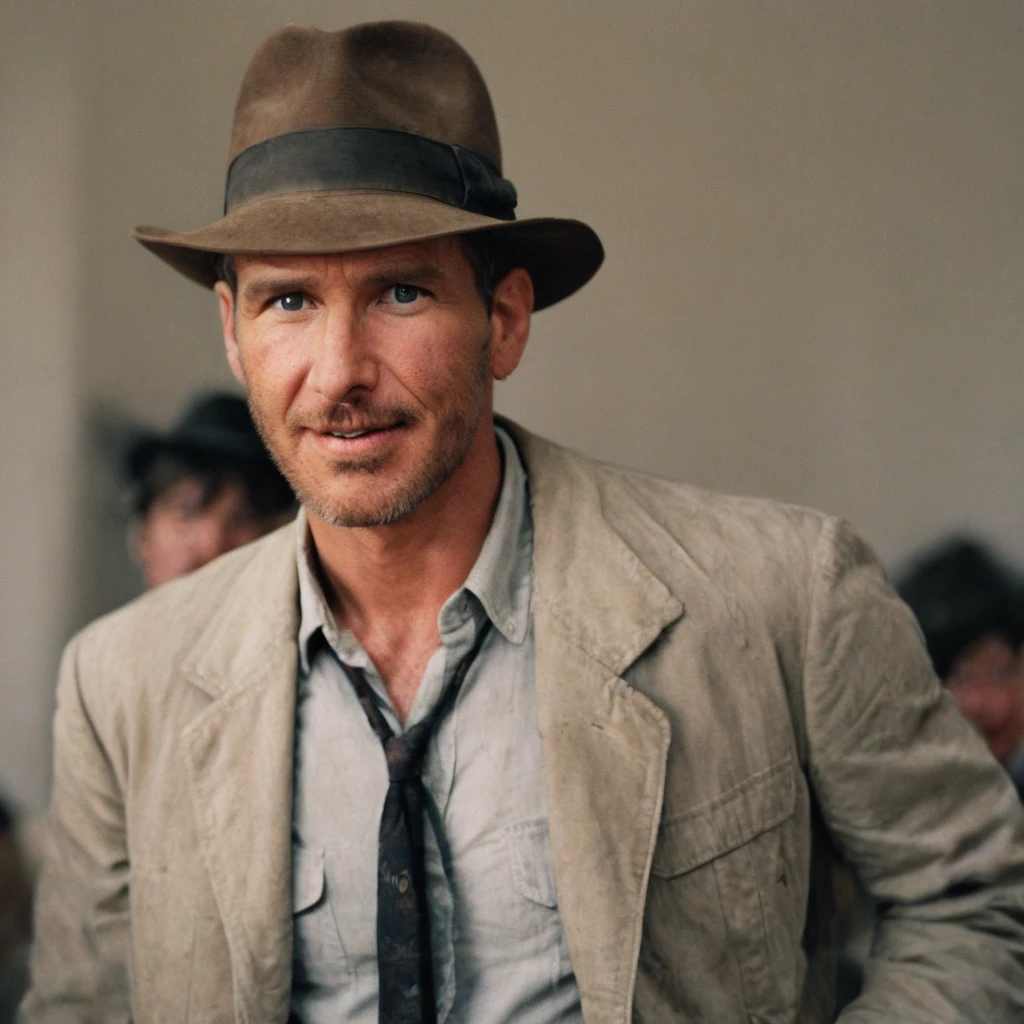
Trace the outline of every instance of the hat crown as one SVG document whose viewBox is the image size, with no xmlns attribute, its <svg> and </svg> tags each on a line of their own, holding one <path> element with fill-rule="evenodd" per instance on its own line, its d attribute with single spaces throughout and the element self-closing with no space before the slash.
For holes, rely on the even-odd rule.
<svg viewBox="0 0 1024 1024">
<path fill-rule="evenodd" d="M 223 392 L 207 392 L 199 395 L 191 401 L 174 426 L 172 436 L 185 435 L 197 432 L 209 432 L 228 433 L 246 438 L 259 438 L 246 401 L 240 396 Z"/>
<path fill-rule="evenodd" d="M 391 21 L 364 24 L 331 33 L 308 26 L 287 26 L 273 33 L 260 47 L 247 67 L 236 106 L 229 155 L 231 160 L 247 148 L 268 139 L 298 131 L 342 127 L 367 127 L 402 131 L 472 150 L 490 159 L 501 173 L 501 149 L 493 107 L 481 73 L 467 52 L 449 36 L 429 26 L 410 22 Z"/>
</svg>

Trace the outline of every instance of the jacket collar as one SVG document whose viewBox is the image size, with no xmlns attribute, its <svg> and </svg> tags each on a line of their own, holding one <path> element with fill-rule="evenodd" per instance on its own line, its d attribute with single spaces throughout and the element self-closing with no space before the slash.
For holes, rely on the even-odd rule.
<svg viewBox="0 0 1024 1024">
<path fill-rule="evenodd" d="M 522 451 L 529 475 L 535 532 L 534 622 L 538 714 L 547 782 L 549 829 L 560 911 L 587 1022 L 630 1021 L 650 867 L 661 814 L 670 732 L 667 716 L 621 676 L 683 612 L 683 605 L 639 558 L 605 514 L 614 506 L 616 523 L 642 520 L 649 531 L 650 517 L 609 472 L 596 473 L 590 463 L 506 423 Z"/>
<path fill-rule="evenodd" d="M 543 612 L 569 641 L 576 644 L 615 674 L 620 675 L 650 646 L 664 628 L 682 615 L 683 605 L 641 560 L 605 516 L 605 503 L 611 501 L 637 516 L 650 518 L 621 488 L 611 493 L 600 486 L 590 461 L 500 419 L 521 450 L 528 472 L 535 529 L 536 601 L 544 603 Z"/>
</svg>

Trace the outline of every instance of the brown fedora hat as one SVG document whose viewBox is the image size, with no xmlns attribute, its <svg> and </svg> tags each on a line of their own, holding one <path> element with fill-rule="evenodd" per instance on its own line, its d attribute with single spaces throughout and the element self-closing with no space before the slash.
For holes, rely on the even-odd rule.
<svg viewBox="0 0 1024 1024">
<path fill-rule="evenodd" d="M 515 220 L 516 190 L 501 174 L 501 148 L 492 104 L 481 74 L 469 54 L 449 36 L 424 24 L 394 21 L 365 24 L 332 33 L 301 25 L 276 30 L 258 49 L 243 78 L 233 122 L 223 217 L 212 225 L 185 233 L 146 226 L 135 228 L 134 237 L 181 273 L 210 288 L 215 283 L 218 258 L 225 253 L 304 254 L 345 252 L 471 232 L 497 232 L 510 249 L 515 265 L 526 268 L 534 282 L 538 310 L 574 293 L 594 275 L 604 258 L 596 232 L 580 221 L 554 218 Z"/>
</svg>

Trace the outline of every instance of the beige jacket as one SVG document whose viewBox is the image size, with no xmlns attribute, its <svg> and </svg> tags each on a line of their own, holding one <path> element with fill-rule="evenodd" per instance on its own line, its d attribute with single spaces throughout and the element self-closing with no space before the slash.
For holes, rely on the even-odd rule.
<svg viewBox="0 0 1024 1024">
<path fill-rule="evenodd" d="M 515 429 L 529 474 L 535 530 L 536 683 L 558 899 L 587 1022 L 817 1022 L 829 1020 L 833 985 L 830 869 L 838 847 L 884 910 L 864 993 L 844 1022 L 1024 1021 L 1024 817 L 1009 782 L 936 685 L 911 616 L 892 594 L 869 550 L 839 522 L 807 510 L 720 495 L 598 465 Z M 293 533 L 286 529 L 150 594 L 88 628 L 69 645 L 63 662 L 55 727 L 54 842 L 38 896 L 36 986 L 23 1009 L 26 1021 L 285 1022 L 291 981 L 290 835 L 297 612 Z"/>
</svg>

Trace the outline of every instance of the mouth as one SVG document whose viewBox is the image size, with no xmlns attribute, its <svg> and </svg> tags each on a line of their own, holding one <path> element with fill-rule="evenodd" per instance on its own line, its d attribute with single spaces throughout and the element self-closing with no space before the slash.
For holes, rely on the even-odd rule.
<svg viewBox="0 0 1024 1024">
<path fill-rule="evenodd" d="M 400 420 L 359 426 L 348 426 L 344 429 L 322 429 L 318 431 L 326 436 L 348 440 L 352 440 L 372 435 L 396 430 L 406 425 L 405 421 Z"/>
<path fill-rule="evenodd" d="M 395 422 L 367 425 L 354 428 L 338 429 L 308 428 L 308 432 L 321 449 L 333 457 L 341 457 L 367 455 L 389 444 L 408 424 L 400 420 Z"/>
<path fill-rule="evenodd" d="M 371 434 L 387 428 L 366 428 L 366 429 L 350 432 L 328 431 L 326 432 L 328 436 L 347 440 L 351 440 Z"/>
</svg>

